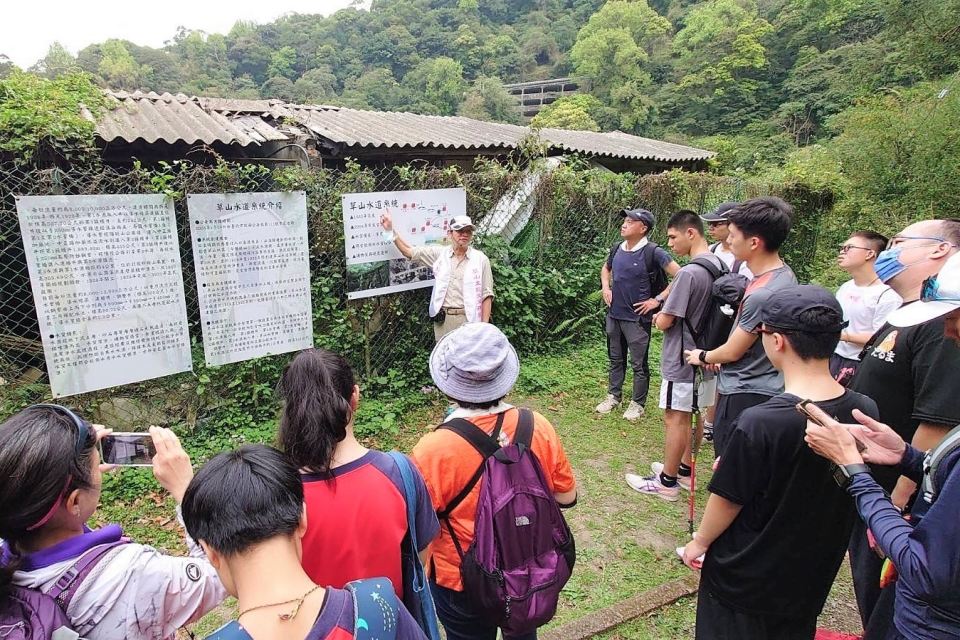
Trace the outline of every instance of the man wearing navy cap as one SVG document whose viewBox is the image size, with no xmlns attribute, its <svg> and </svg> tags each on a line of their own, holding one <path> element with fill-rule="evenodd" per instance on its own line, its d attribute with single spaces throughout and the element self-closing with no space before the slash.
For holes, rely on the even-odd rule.
<svg viewBox="0 0 960 640">
<path fill-rule="evenodd" d="M 720 203 L 713 211 L 700 216 L 703 221 L 708 227 L 709 234 L 716 242 L 709 247 L 710 251 L 720 258 L 732 273 L 739 273 L 752 280 L 753 276 L 745 260 L 738 260 L 732 251 L 728 242 L 729 232 L 729 215 L 740 203 L 732 201 Z"/>
<path fill-rule="evenodd" d="M 789 285 L 772 292 L 760 310 L 758 332 L 768 360 L 784 375 L 785 391 L 741 413 L 707 489 L 711 492 L 699 530 L 683 551 L 684 562 L 695 569 L 703 562 L 695 633 L 698 639 L 812 640 L 816 632 L 816 622 L 842 562 L 856 514 L 848 495 L 836 482 L 830 462 L 814 453 L 805 443 L 806 419 L 796 406 L 808 400 L 843 422 L 852 422 L 854 409 L 876 418 L 877 404 L 866 396 L 844 388 L 830 374 L 829 361 L 844 327 L 842 307 L 828 290 L 814 285 Z"/>
<path fill-rule="evenodd" d="M 627 350 L 630 355 L 630 364 L 634 374 L 631 401 L 623 416 L 627 420 L 636 420 L 642 417 L 649 388 L 649 363 L 648 358 L 652 313 L 661 305 L 667 294 L 667 274 L 673 276 L 680 268 L 667 252 L 648 240 L 647 236 L 655 225 L 655 215 L 647 210 L 639 208 L 622 210 L 621 242 L 614 244 L 601 270 L 601 284 L 604 300 L 608 307 L 606 322 L 608 353 L 610 363 L 608 396 L 596 408 L 597 413 L 606 414 L 621 404 L 621 394 L 626 372 Z"/>
</svg>

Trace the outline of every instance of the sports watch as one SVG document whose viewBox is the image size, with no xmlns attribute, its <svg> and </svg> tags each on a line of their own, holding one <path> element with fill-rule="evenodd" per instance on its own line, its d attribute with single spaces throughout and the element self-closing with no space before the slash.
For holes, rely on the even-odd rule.
<svg viewBox="0 0 960 640">
<path fill-rule="evenodd" d="M 834 479 L 840 488 L 845 489 L 850 485 L 855 475 L 863 473 L 872 474 L 870 467 L 866 464 L 860 462 L 859 464 L 843 465 L 835 465 L 833 472 Z"/>
</svg>

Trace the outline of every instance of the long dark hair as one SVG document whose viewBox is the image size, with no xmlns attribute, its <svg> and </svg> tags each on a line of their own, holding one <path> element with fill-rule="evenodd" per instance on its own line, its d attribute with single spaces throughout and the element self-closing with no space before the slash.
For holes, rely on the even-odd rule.
<svg viewBox="0 0 960 640">
<path fill-rule="evenodd" d="M 17 555 L 17 545 L 34 537 L 44 526 L 29 532 L 66 497 L 75 489 L 88 489 L 92 487 L 91 457 L 96 441 L 93 429 L 88 429 L 86 438 L 77 454 L 78 429 L 74 420 L 68 413 L 53 407 L 41 406 L 26 409 L 8 419 L 0 425 L 0 536 L 13 554 Z M 0 599 L 7 595 L 17 565 L 15 561 L 0 567 Z"/>
<path fill-rule="evenodd" d="M 336 446 L 346 438 L 346 428 L 352 418 L 350 403 L 356 379 L 349 364 L 343 356 L 329 351 L 311 349 L 298 353 L 285 368 L 281 381 L 281 392 L 285 400 L 280 422 L 278 441 L 280 447 L 298 467 L 322 474 L 328 472 Z"/>
</svg>

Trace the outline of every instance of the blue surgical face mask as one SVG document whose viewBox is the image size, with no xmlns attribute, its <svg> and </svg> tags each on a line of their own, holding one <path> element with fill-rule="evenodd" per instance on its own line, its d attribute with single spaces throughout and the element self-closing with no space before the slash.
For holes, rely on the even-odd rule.
<svg viewBox="0 0 960 640">
<path fill-rule="evenodd" d="M 889 283 L 892 279 L 910 267 L 930 260 L 931 258 L 924 258 L 904 265 L 900 260 L 900 256 L 903 250 L 903 247 L 893 247 L 880 253 L 873 267 L 881 281 L 885 284 Z"/>
<path fill-rule="evenodd" d="M 881 281 L 885 284 L 908 268 L 902 263 L 899 258 L 903 248 L 895 247 L 881 252 L 875 261 L 874 268 Z"/>
</svg>

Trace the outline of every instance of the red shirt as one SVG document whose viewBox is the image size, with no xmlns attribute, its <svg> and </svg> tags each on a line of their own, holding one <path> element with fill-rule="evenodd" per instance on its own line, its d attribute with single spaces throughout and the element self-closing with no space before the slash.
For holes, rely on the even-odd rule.
<svg viewBox="0 0 960 640">
<path fill-rule="evenodd" d="M 372 449 L 359 459 L 334 469 L 328 474 L 302 474 L 307 510 L 307 531 L 302 541 L 304 570 L 315 583 L 340 589 L 349 581 L 384 576 L 391 580 L 398 596 L 402 598 L 401 546 L 407 531 L 407 517 L 402 480 L 396 464 L 390 456 Z M 420 546 L 425 549 L 440 528 L 429 495 L 419 473 L 413 470 L 417 496 L 417 528 Z"/>
</svg>

